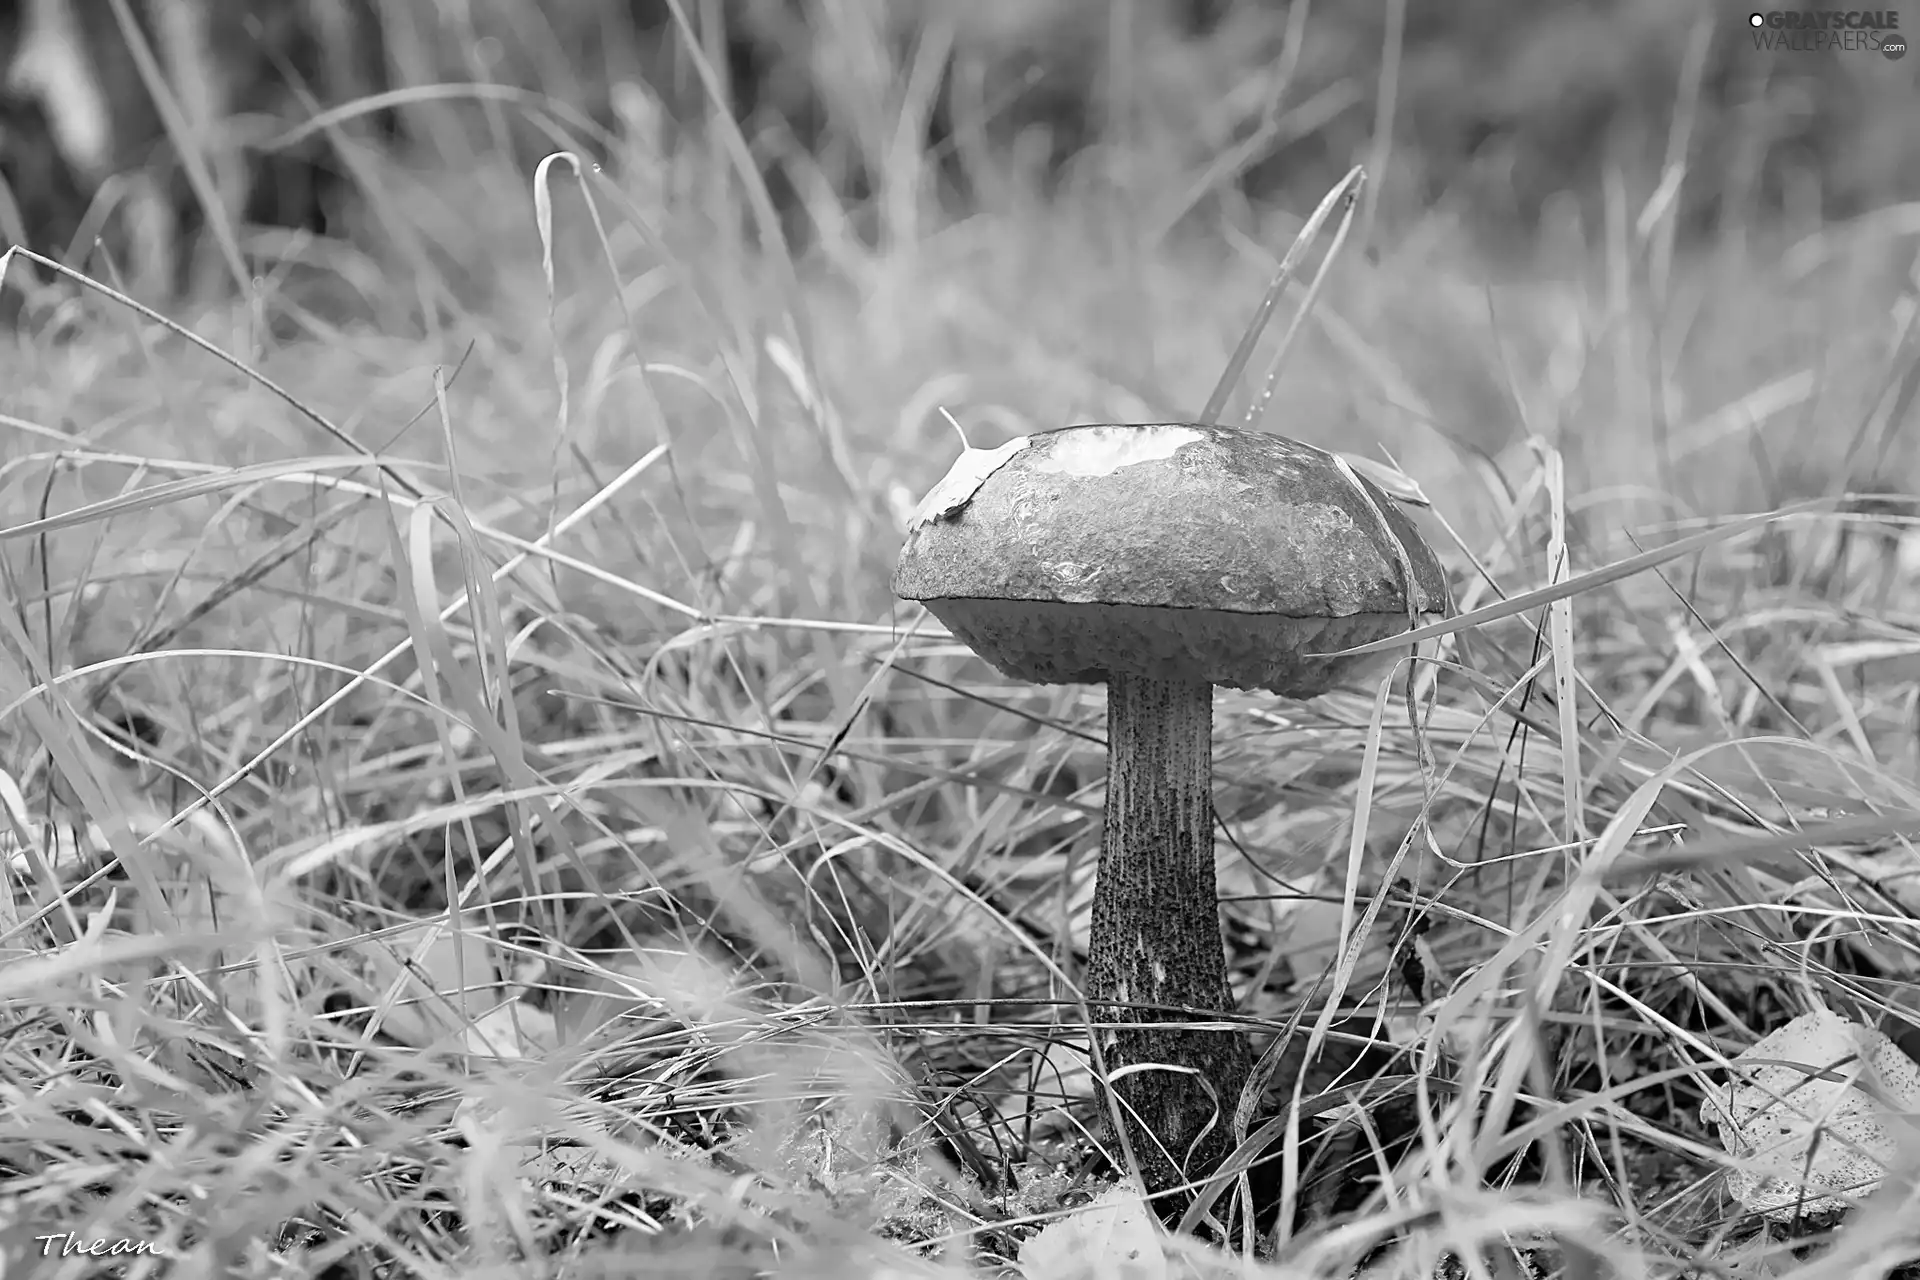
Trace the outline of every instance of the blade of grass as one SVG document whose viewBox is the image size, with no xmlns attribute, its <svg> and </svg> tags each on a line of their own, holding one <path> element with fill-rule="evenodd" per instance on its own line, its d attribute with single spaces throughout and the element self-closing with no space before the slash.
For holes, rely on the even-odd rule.
<svg viewBox="0 0 1920 1280">
<path fill-rule="evenodd" d="M 1299 263 L 1326 220 L 1343 200 L 1350 200 L 1351 194 L 1364 179 L 1364 168 L 1356 166 L 1323 199 L 1296 236 L 1275 274 L 1257 310 L 1200 414 L 1200 421 L 1211 425 L 1218 422 L 1233 391 L 1242 377 L 1262 334 Z"/>
<path fill-rule="evenodd" d="M 1270 402 L 1286 357 L 1299 331 L 1311 313 L 1315 302 L 1345 243 L 1355 215 L 1355 199 L 1366 184 L 1364 171 L 1356 170 L 1356 175 L 1340 206 L 1341 214 L 1332 241 L 1275 351 L 1259 394 L 1250 405 L 1245 420 L 1245 426 L 1256 429 Z"/>
<path fill-rule="evenodd" d="M 1724 541 L 1783 518 L 1834 507 L 1839 499 L 1817 497 L 1770 512 L 1745 517 L 1726 525 L 1710 529 L 1549 586 L 1527 592 L 1479 609 L 1378 641 L 1314 657 L 1355 656 L 1385 652 L 1467 630 L 1627 578 L 1659 564 Z"/>
<path fill-rule="evenodd" d="M 201 147 L 204 140 L 197 137 L 129 5 L 128 0 L 109 0 L 115 19 L 138 74 L 158 114 L 240 297 L 251 294 L 251 280 L 233 230 L 230 211 L 221 198 Z M 172 12 L 174 20 L 191 23 L 201 11 L 195 6 L 181 6 Z"/>
<path fill-rule="evenodd" d="M 1367 188 L 1360 216 L 1360 240 L 1363 250 L 1372 242 L 1380 186 L 1392 155 L 1394 118 L 1396 111 L 1406 24 L 1407 0 L 1386 0 L 1386 19 L 1371 144 L 1366 163 L 1367 170 L 1376 177 L 1374 183 Z"/>
<path fill-rule="evenodd" d="M 1559 726 L 1563 805 L 1567 820 L 1566 844 L 1582 848 L 1588 835 L 1584 815 L 1584 790 L 1580 759 L 1581 737 L 1577 706 L 1578 686 L 1570 598 L 1560 597 L 1547 605 L 1547 625 Z M 1564 462 L 1558 450 L 1537 436 L 1528 442 L 1539 460 L 1549 504 L 1549 538 L 1547 552 L 1549 584 L 1566 581 L 1570 570 L 1569 551 L 1566 538 L 1566 495 Z"/>
<path fill-rule="evenodd" d="M 1820 846 L 1883 841 L 1890 837 L 1905 839 L 1920 834 L 1920 811 L 1896 810 L 1798 827 L 1790 831 L 1731 836 L 1620 861 L 1605 871 L 1609 882 L 1645 879 L 1668 873 L 1705 870 L 1722 864 L 1768 861 L 1774 854 L 1799 852 Z"/>
<path fill-rule="evenodd" d="M 155 310 L 116 290 L 62 264 L 19 246 L 12 246 L 0 259 L 0 285 L 4 285 L 6 268 L 15 253 L 133 311 L 228 365 L 287 404 L 337 441 L 381 468 L 392 484 L 411 497 L 419 498 L 422 491 L 397 469 L 398 462 L 382 462 L 374 453 L 328 419 L 278 384 L 235 356 Z"/>
<path fill-rule="evenodd" d="M 217 468 L 207 474 L 147 487 L 89 504 L 55 516 L 0 528 L 0 541 L 25 538 L 123 516 L 145 514 L 157 508 L 193 498 L 217 494 L 271 480 L 286 478 L 303 479 L 309 475 L 341 470 L 357 470 L 367 465 L 382 466 L 382 459 L 376 455 L 349 457 L 327 456 L 292 459 L 235 468 Z"/>
<path fill-rule="evenodd" d="M 393 645 L 380 658 L 302 715 L 237 769 L 218 781 L 208 792 L 177 813 L 156 834 L 164 833 L 238 784 L 257 767 L 351 695 L 358 687 L 412 650 L 414 641 L 410 638 Z M 488 576 L 496 585 L 521 567 L 524 563 L 596 511 L 667 452 L 663 445 L 655 447 L 555 525 L 529 548 L 510 557 Z M 435 615 L 442 622 L 453 617 L 470 602 L 464 591 Z"/>
</svg>

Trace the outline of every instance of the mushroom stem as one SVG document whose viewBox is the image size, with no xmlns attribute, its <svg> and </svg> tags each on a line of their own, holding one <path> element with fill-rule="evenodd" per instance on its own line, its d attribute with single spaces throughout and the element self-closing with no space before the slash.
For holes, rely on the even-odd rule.
<svg viewBox="0 0 1920 1280">
<path fill-rule="evenodd" d="M 1135 1157 L 1151 1194 L 1206 1177 L 1231 1149 L 1231 1120 L 1250 1069 L 1250 1046 L 1239 1032 L 1192 1030 L 1183 1025 L 1232 1007 L 1220 932 L 1212 837 L 1211 770 L 1212 686 L 1207 682 L 1112 673 L 1108 678 L 1109 781 L 1092 920 L 1087 990 L 1096 1022 L 1154 1025 L 1098 1027 L 1107 1072 L 1154 1063 L 1186 1070 L 1136 1069 L 1114 1084 Z M 1201 1011 L 1191 1014 L 1139 1006 L 1170 1006 Z"/>
</svg>

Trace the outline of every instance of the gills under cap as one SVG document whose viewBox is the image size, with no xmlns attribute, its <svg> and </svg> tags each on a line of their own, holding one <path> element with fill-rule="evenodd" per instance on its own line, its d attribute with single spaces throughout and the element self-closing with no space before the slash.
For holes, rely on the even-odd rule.
<svg viewBox="0 0 1920 1280">
<path fill-rule="evenodd" d="M 1077 425 L 1032 435 L 1021 447 L 1003 446 L 994 469 L 957 487 L 914 521 L 891 581 L 896 596 L 922 601 L 959 639 L 1006 676 L 1036 683 L 1102 683 L 1113 673 L 1193 680 L 1302 698 L 1320 693 L 1379 660 L 1311 657 L 1397 634 L 1409 626 L 1403 563 L 1411 570 L 1415 614 L 1442 615 L 1449 609 L 1445 573 L 1411 521 L 1385 493 L 1323 450 L 1270 434 L 1197 424 Z"/>
</svg>

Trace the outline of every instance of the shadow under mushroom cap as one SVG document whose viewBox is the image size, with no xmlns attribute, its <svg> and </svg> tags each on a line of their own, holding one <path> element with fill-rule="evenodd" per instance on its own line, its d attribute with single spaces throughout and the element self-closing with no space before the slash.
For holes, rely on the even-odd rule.
<svg viewBox="0 0 1920 1280">
<path fill-rule="evenodd" d="M 1303 619 L 1212 610 L 1172 610 L 1125 605 L 1069 605 L 1051 602 L 948 599 L 927 601 L 928 608 L 960 640 L 1007 678 L 1034 683 L 1103 683 L 1114 673 L 1198 681 L 1240 689 L 1263 689 L 1292 698 L 1307 699 L 1392 660 L 1393 654 L 1356 657 L 1310 657 L 1388 637 L 1408 628 L 1405 614 L 1355 614 L 1336 619 Z"/>
</svg>

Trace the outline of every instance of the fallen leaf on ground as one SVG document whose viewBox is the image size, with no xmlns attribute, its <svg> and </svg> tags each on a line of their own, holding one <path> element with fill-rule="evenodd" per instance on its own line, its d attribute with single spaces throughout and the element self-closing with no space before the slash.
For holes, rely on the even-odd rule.
<svg viewBox="0 0 1920 1280">
<path fill-rule="evenodd" d="M 1026 1280 L 1168 1280 L 1170 1271 L 1158 1229 L 1141 1196 L 1126 1186 L 1115 1186 L 1069 1216 L 1055 1221 L 1025 1242 L 1019 1253 L 1018 1268 Z"/>
<path fill-rule="evenodd" d="M 1822 1009 L 1802 1015 L 1770 1033 L 1731 1061 L 1734 1079 L 1728 1085 L 1710 1085 L 1702 1119 L 1717 1126 L 1722 1144 L 1737 1162 L 1728 1175 L 1729 1191 L 1748 1209 L 1779 1221 L 1846 1209 L 1874 1190 L 1895 1160 L 1896 1136 L 1889 1129 L 1890 1114 L 1920 1112 L 1920 1067 L 1883 1033 Z"/>
</svg>

